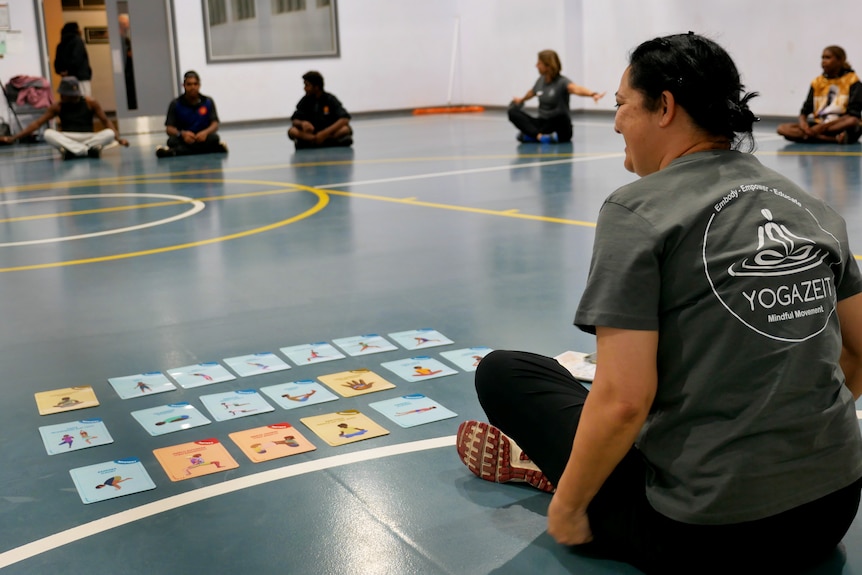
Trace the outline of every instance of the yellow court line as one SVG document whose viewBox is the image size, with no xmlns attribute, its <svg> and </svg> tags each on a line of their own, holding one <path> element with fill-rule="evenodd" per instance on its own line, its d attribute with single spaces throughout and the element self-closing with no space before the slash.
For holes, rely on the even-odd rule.
<svg viewBox="0 0 862 575">
<path fill-rule="evenodd" d="M 18 222 L 43 219 L 48 219 L 125 211 L 187 204 L 196 201 L 204 202 L 219 201 L 241 198 L 290 193 L 298 190 L 275 189 L 221 196 L 209 196 L 203 197 L 142 204 L 136 204 L 95 209 L 17 217 L 4 219 L 0 219 L 0 223 Z"/>
<path fill-rule="evenodd" d="M 318 200 L 314 206 L 307 210 L 290 218 L 264 226 L 228 235 L 171 246 L 91 258 L 5 268 L 0 268 L 0 273 L 5 272 L 20 271 L 62 267 L 92 263 L 110 261 L 187 249 L 245 237 L 272 230 L 304 219 L 322 210 L 329 202 L 329 196 L 325 191 L 298 184 L 271 182 L 267 182 L 248 180 L 241 183 L 254 183 L 297 188 L 297 189 L 310 192 L 317 196 Z M 284 190 L 290 192 L 296 190 Z"/>
<path fill-rule="evenodd" d="M 312 162 L 293 164 L 278 164 L 262 166 L 251 166 L 231 168 L 213 168 L 170 173 L 140 174 L 83 180 L 74 180 L 25 184 L 0 188 L 0 194 L 15 192 L 63 188 L 126 184 L 141 181 L 149 181 L 154 178 L 202 175 L 218 173 L 234 173 L 270 170 L 297 167 L 301 168 L 346 165 L 378 164 L 467 160 L 514 159 L 522 158 L 527 159 L 546 158 L 551 159 L 602 156 L 606 153 L 550 153 L 546 154 L 524 154 L 426 157 L 369 159 L 365 160 L 347 160 Z M 174 183 L 189 180 L 177 179 Z"/>
</svg>

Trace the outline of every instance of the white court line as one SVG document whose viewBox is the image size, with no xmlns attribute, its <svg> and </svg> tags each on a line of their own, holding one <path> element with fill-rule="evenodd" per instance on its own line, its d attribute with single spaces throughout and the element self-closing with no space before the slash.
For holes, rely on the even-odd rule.
<svg viewBox="0 0 862 575">
<path fill-rule="evenodd" d="M 52 535 L 0 554 L 0 569 L 40 554 L 74 542 L 142 519 L 201 501 L 270 482 L 326 469 L 388 457 L 455 445 L 456 435 L 447 436 L 393 445 L 328 457 L 258 473 L 170 497 L 93 521 Z"/>
<path fill-rule="evenodd" d="M 164 194 L 142 193 L 133 194 L 129 193 L 106 193 L 104 194 L 89 194 L 19 199 L 14 200 L 0 201 L 0 205 L 65 200 L 74 200 L 88 198 L 126 197 L 137 198 L 144 197 L 165 199 L 182 203 L 187 203 L 192 205 L 187 211 L 162 219 L 142 224 L 72 236 L 65 236 L 35 240 L 0 243 L 0 247 L 32 245 L 61 242 L 123 233 L 161 225 L 189 217 L 201 211 L 205 208 L 204 202 L 188 197 Z"/>
<path fill-rule="evenodd" d="M 592 156 L 518 164 L 510 164 L 506 165 L 441 172 L 436 172 L 406 176 L 369 180 L 338 183 L 314 186 L 316 188 L 323 189 L 341 187 L 351 187 L 413 180 L 469 174 L 518 169 L 530 167 L 544 166 L 569 163 L 575 163 L 596 160 L 618 158 L 624 157 L 624 153 L 611 153 Z"/>
</svg>

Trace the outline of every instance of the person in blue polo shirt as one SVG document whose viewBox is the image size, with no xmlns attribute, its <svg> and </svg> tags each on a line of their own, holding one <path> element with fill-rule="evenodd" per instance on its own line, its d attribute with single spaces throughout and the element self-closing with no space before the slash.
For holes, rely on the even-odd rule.
<svg viewBox="0 0 862 575">
<path fill-rule="evenodd" d="M 353 131 L 349 124 L 350 115 L 335 96 L 324 91 L 324 79 L 318 71 L 310 71 L 302 76 L 306 95 L 298 102 L 296 110 L 291 118 L 292 124 L 287 133 L 289 139 L 293 140 L 297 149 L 339 146 L 351 146 L 353 142 L 352 137 Z"/>
<path fill-rule="evenodd" d="M 158 158 L 184 155 L 227 152 L 227 146 L 221 142 L 217 133 L 219 121 L 214 100 L 210 97 L 200 94 L 200 77 L 195 71 L 189 71 L 184 74 L 183 81 L 184 94 L 172 101 L 168 109 L 165 125 L 168 136 L 167 146 L 161 146 L 155 151 Z"/>
</svg>

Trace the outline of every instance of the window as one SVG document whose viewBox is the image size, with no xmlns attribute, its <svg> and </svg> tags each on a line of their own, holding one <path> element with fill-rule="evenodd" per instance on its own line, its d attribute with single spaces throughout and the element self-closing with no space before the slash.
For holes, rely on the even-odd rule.
<svg viewBox="0 0 862 575">
<path fill-rule="evenodd" d="M 319 8 L 326 7 L 330 6 L 330 0 L 316 0 L 316 7 Z"/>
<path fill-rule="evenodd" d="M 227 17 L 226 0 L 208 0 L 207 4 L 209 21 L 210 26 L 227 23 Z"/>
<path fill-rule="evenodd" d="M 306 9 L 306 0 L 272 0 L 273 14 L 301 11 Z"/>
<path fill-rule="evenodd" d="M 233 16 L 235 21 L 251 19 L 255 19 L 255 0 L 232 0 Z"/>
<path fill-rule="evenodd" d="M 96 9 L 105 9 L 105 0 L 61 0 L 61 5 L 64 10 L 73 10 Z"/>
</svg>

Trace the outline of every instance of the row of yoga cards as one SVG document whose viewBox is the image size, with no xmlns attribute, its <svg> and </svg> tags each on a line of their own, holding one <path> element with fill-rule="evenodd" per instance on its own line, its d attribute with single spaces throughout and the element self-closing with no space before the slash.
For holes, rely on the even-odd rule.
<svg viewBox="0 0 862 575">
<path fill-rule="evenodd" d="M 260 352 L 223 359 L 224 364 L 228 366 L 230 371 L 217 362 L 206 362 L 169 369 L 166 373 L 182 388 L 192 388 L 256 375 L 291 369 L 291 365 L 272 352 Z M 317 342 L 280 348 L 281 353 L 298 366 L 327 362 L 345 358 L 344 352 L 351 356 L 362 356 L 400 349 L 383 336 L 374 333 L 335 339 L 331 342 Z M 174 390 L 176 386 L 161 372 L 151 372 L 142 374 L 108 379 L 121 398 L 129 399 L 143 394 Z M 409 351 L 452 344 L 451 340 L 436 330 L 424 328 L 415 330 L 392 333 L 388 336 Z M 453 361 L 460 361 L 458 354 L 454 354 Z"/>
<path fill-rule="evenodd" d="M 87 504 L 152 489 L 157 487 L 139 458 L 132 457 L 71 469 L 70 475 L 83 503 Z M 170 480 L 174 482 L 237 468 L 239 464 L 217 438 L 208 438 L 153 450 L 154 455 Z M 229 437 L 253 464 L 316 450 L 316 446 L 288 422 L 274 424 L 230 433 Z M 346 410 L 299 419 L 303 424 L 331 446 L 338 446 L 366 439 L 388 435 L 389 431 L 358 410 Z M 51 454 L 102 445 L 113 441 L 102 420 L 94 419 L 40 428 L 45 446 Z M 422 394 L 414 394 L 368 405 L 404 428 L 454 417 L 458 415 Z"/>
</svg>

